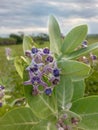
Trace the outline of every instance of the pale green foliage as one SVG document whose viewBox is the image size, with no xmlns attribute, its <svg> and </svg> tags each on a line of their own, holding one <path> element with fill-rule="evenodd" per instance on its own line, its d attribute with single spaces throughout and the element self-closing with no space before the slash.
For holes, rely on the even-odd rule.
<svg viewBox="0 0 98 130">
<path fill-rule="evenodd" d="M 21 78 L 23 79 L 23 74 L 25 63 L 25 61 L 20 57 L 15 57 L 14 62 L 14 63 L 16 70 Z"/>
<path fill-rule="evenodd" d="M 36 45 L 35 44 L 31 37 L 27 36 L 25 36 L 23 40 L 23 48 L 24 54 L 26 50 L 30 50 L 32 47 L 32 46 Z M 29 43 L 29 44 L 28 45 L 28 43 Z"/>
<path fill-rule="evenodd" d="M 75 50 L 73 49 L 76 49 L 80 44 L 81 46 L 81 44 L 83 41 L 83 39 L 84 41 L 87 34 L 87 25 L 81 25 L 79 26 L 78 26 L 74 28 L 65 36 L 63 44 L 61 49 L 62 53 L 66 55 L 67 54 L 68 54 L 73 51 Z"/>
<path fill-rule="evenodd" d="M 82 120 L 80 124 L 78 125 L 81 127 L 85 128 L 85 130 L 97 130 L 98 128 L 98 107 L 97 109 L 98 103 L 98 96 L 91 96 L 93 97 L 89 97 L 78 99 L 77 101 L 73 102 L 73 105 L 71 109 L 73 111 L 80 115 L 82 118 Z"/>
<path fill-rule="evenodd" d="M 53 53 L 59 55 L 61 53 L 60 50 L 62 45 L 61 34 L 60 29 L 58 23 L 54 17 L 55 16 L 50 16 L 49 23 L 49 32 L 50 44 L 50 48 Z"/>
<path fill-rule="evenodd" d="M 73 87 L 72 80 L 71 79 L 64 76 L 61 76 L 60 82 L 58 86 L 57 84 L 56 90 L 57 98 L 58 105 L 58 109 L 63 110 L 67 109 L 66 108 L 66 105 L 71 102 L 71 101 L 73 94 Z"/>
<path fill-rule="evenodd" d="M 73 95 L 72 101 L 76 100 L 83 97 L 84 96 L 85 88 L 85 84 L 84 80 L 80 80 L 78 81 L 73 81 L 74 90 Z"/>
<path fill-rule="evenodd" d="M 68 78 L 68 77 L 71 78 L 71 79 L 76 81 L 79 80 L 86 78 L 89 74 L 90 68 L 88 65 L 78 62 L 79 61 L 68 60 L 62 59 L 64 60 L 60 60 L 58 63 L 58 66 L 61 68 L 62 74 L 63 75 Z"/>
<path fill-rule="evenodd" d="M 26 108 L 25 107 L 21 108 L 15 109 L 6 114 L 3 119 L 0 120 L 0 130 L 7 130 L 5 129 L 10 130 L 23 130 L 21 129 L 26 130 L 31 130 L 29 129 L 33 128 L 33 126 L 38 124 L 38 120 L 34 116 L 30 108 Z"/>
<path fill-rule="evenodd" d="M 84 79 L 89 76 L 91 70 L 90 66 L 72 59 L 74 59 L 89 52 L 98 47 L 98 43 L 93 44 L 85 48 L 80 49 L 76 50 L 85 38 L 87 34 L 87 25 L 81 25 L 72 29 L 65 37 L 63 41 L 61 38 L 61 34 L 60 30 L 59 25 L 54 16 L 50 16 L 49 23 L 49 31 L 50 45 L 50 49 L 54 54 L 61 72 L 60 75 L 60 84 L 55 87 L 51 96 L 46 96 L 45 94 L 41 94 L 37 96 L 33 96 L 32 93 L 32 85 L 24 86 L 24 94 L 27 100 L 27 101 L 29 108 L 24 107 L 22 108 L 13 109 L 13 110 L 8 112 L 0 121 L 0 130 L 23 130 L 57 130 L 56 125 L 59 119 L 62 114 L 67 114 L 71 119 L 71 117 L 75 117 L 79 119 L 80 120 L 79 124 L 74 127 L 72 125 L 72 130 L 84 130 L 97 130 L 98 128 L 98 96 L 94 97 L 84 97 L 85 86 Z M 28 78 L 28 75 L 27 75 L 25 70 L 24 69 L 29 62 L 24 57 L 18 58 L 20 57 L 16 57 L 15 60 L 15 65 L 16 69 L 19 74 L 24 80 L 25 82 Z M 33 45 L 37 46 L 35 44 L 30 37 L 25 36 L 23 42 L 23 50 L 24 52 L 29 49 L 31 49 Z"/>
</svg>

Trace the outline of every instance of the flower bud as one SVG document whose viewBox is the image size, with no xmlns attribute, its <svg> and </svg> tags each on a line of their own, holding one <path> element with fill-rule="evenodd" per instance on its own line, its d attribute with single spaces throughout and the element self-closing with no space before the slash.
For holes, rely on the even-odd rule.
<svg viewBox="0 0 98 130">
<path fill-rule="evenodd" d="M 31 57 L 31 51 L 27 50 L 25 52 L 25 56 L 30 57 Z"/>
<path fill-rule="evenodd" d="M 0 106 L 1 108 L 3 104 L 1 103 L 3 102 L 0 102 Z"/>
<path fill-rule="evenodd" d="M 78 119 L 74 117 L 71 118 L 71 122 L 73 125 L 77 125 L 79 123 L 79 119 Z"/>
<path fill-rule="evenodd" d="M 46 61 L 51 62 L 53 62 L 53 57 L 49 55 L 46 60 Z"/>
<path fill-rule="evenodd" d="M 33 47 L 31 51 L 34 55 L 35 54 L 38 52 L 38 49 L 34 47 Z"/>
<path fill-rule="evenodd" d="M 57 68 L 53 70 L 53 74 L 55 77 L 59 77 L 60 74 L 59 69 L 58 70 Z"/>
<path fill-rule="evenodd" d="M 47 95 L 51 95 L 52 91 L 52 89 L 50 88 L 46 88 L 45 91 L 46 96 Z"/>
<path fill-rule="evenodd" d="M 92 54 L 93 53 L 90 53 L 90 57 L 92 60 L 96 60 L 97 58 L 97 56 Z"/>
<path fill-rule="evenodd" d="M 44 48 L 43 51 L 44 54 L 49 54 L 50 52 L 51 51 L 47 48 Z"/>
<path fill-rule="evenodd" d="M 85 39 L 82 43 L 82 47 L 84 48 L 87 47 L 88 41 L 86 40 Z"/>
</svg>

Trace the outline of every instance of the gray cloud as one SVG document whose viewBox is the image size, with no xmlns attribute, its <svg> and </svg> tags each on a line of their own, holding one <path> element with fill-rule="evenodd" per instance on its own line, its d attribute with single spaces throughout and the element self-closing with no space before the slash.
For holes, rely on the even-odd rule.
<svg viewBox="0 0 98 130">
<path fill-rule="evenodd" d="M 94 20 L 97 16 L 98 12 L 98 7 L 97 0 L 84 0 L 86 1 L 78 0 L 44 0 L 46 1 L 40 0 L 20 0 L 9 0 L 11 1 L 5 0 L 1 0 L 0 3 L 0 27 L 16 28 L 21 28 L 30 27 L 46 27 L 48 19 L 48 16 L 51 14 L 55 15 L 59 20 L 61 18 L 65 20 L 72 19 L 81 18 L 88 21 L 88 19 L 90 20 L 89 25 L 93 27 Z M 98 29 L 97 27 L 95 28 L 94 26 L 94 29 Z"/>
</svg>

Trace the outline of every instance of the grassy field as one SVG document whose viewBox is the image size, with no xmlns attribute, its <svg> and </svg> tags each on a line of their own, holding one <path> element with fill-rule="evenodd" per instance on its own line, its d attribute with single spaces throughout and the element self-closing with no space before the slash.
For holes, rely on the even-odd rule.
<svg viewBox="0 0 98 130">
<path fill-rule="evenodd" d="M 7 93 L 7 94 L 11 96 L 12 97 L 8 99 L 8 103 L 13 101 L 14 99 L 19 98 L 22 96 L 23 96 L 22 84 L 22 80 L 21 79 L 18 75 L 13 64 L 13 61 L 8 61 L 6 58 L 5 52 L 5 48 L 9 48 L 8 47 L 12 49 L 13 49 L 15 55 L 21 55 L 23 54 L 22 49 L 22 45 L 10 45 L 8 46 L 0 46 L 0 84 L 2 84 L 6 87 Z"/>
<path fill-rule="evenodd" d="M 4 84 L 6 86 L 6 90 L 8 90 L 8 94 L 12 96 L 10 97 L 12 98 L 8 99 L 8 103 L 13 101 L 14 99 L 19 98 L 23 96 L 23 84 L 21 79 L 17 73 L 13 64 L 13 61 L 8 61 L 6 58 L 5 52 L 5 48 L 9 47 L 10 48 L 13 50 L 14 55 L 23 55 L 22 46 L 22 44 L 18 44 L 20 45 L 14 45 L 4 46 L 0 46 L 0 84 Z M 98 94 L 98 77 L 97 79 L 98 75 L 98 66 L 94 68 L 96 69 L 95 70 L 93 74 L 87 79 L 86 80 L 86 94 L 89 95 Z M 89 38 L 88 40 L 89 44 L 94 43 L 98 41 L 98 38 Z M 43 44 L 39 47 L 41 47 L 49 46 L 49 43 L 45 44 Z M 98 57 L 98 49 L 93 52 L 93 53 L 97 55 Z"/>
</svg>

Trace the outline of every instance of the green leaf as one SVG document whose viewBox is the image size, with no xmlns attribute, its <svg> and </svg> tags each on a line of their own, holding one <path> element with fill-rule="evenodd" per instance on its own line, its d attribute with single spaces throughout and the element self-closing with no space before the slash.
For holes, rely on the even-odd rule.
<svg viewBox="0 0 98 130">
<path fill-rule="evenodd" d="M 1 106 L 0 109 L 0 119 L 1 119 L 3 115 L 11 109 L 12 108 L 8 105 L 3 104 L 2 108 Z M 6 96 L 6 95 L 5 94 L 5 96 Z"/>
<path fill-rule="evenodd" d="M 82 119 L 80 115 L 72 111 L 68 110 L 62 110 L 60 113 L 61 116 L 65 114 L 67 114 L 68 118 L 72 119 L 70 118 L 75 117 L 81 121 Z"/>
<path fill-rule="evenodd" d="M 55 125 L 52 123 L 48 121 L 49 122 L 42 122 L 40 123 L 31 130 L 57 130 L 56 125 Z"/>
<path fill-rule="evenodd" d="M 73 94 L 73 85 L 71 79 L 64 76 L 62 76 L 60 77 L 60 81 L 59 85 L 57 85 L 55 89 L 56 89 L 57 98 L 58 104 L 59 109 L 63 109 L 63 110 L 67 108 L 67 106 L 71 101 Z"/>
<path fill-rule="evenodd" d="M 63 44 L 61 50 L 63 54 L 64 56 L 64 54 L 68 54 L 73 51 L 75 50 L 73 49 L 76 49 L 80 44 L 81 46 L 81 44 L 85 38 L 87 34 L 87 25 L 82 25 L 78 26 L 74 28 L 65 36 Z"/>
<path fill-rule="evenodd" d="M 62 59 L 64 60 L 58 61 L 58 67 L 61 68 L 61 74 L 65 76 L 66 77 L 64 78 L 69 77 L 73 80 L 78 81 L 76 80 L 81 80 L 89 76 L 90 68 L 89 66 L 83 63 L 76 61 L 70 60 L 66 60 Z"/>
<path fill-rule="evenodd" d="M 93 44 L 92 44 L 85 48 L 82 48 L 78 50 L 74 51 L 71 53 L 67 55 L 66 54 L 66 59 L 74 59 L 84 55 L 98 48 L 98 42 Z"/>
<path fill-rule="evenodd" d="M 23 48 L 24 54 L 26 50 L 31 50 L 32 46 L 35 46 L 35 44 L 31 37 L 27 36 L 24 36 L 23 41 Z"/>
<path fill-rule="evenodd" d="M 38 124 L 38 122 L 37 117 L 36 119 L 32 112 L 30 108 L 20 107 L 22 108 L 18 108 L 10 111 L 6 114 L 5 115 L 0 121 L 0 130 L 30 130 L 33 126 Z"/>
<path fill-rule="evenodd" d="M 15 67 L 20 77 L 23 79 L 23 75 L 24 67 L 26 64 L 26 63 L 22 58 L 17 56 L 16 58 L 15 56 L 14 63 Z"/>
<path fill-rule="evenodd" d="M 75 112 L 81 116 L 82 117 L 82 121 L 79 123 L 79 127 L 82 128 L 84 128 L 86 130 L 97 130 L 98 128 L 98 96 L 92 96 L 90 97 L 82 98 L 74 102 L 73 103 L 71 110 L 74 112 Z"/>
<path fill-rule="evenodd" d="M 54 16 L 51 15 L 49 21 L 49 31 L 50 45 L 50 50 L 55 54 L 59 55 L 62 43 L 61 36 L 60 28 L 59 27 L 58 23 L 54 17 Z"/>
<path fill-rule="evenodd" d="M 73 95 L 72 101 L 74 101 L 78 99 L 83 97 L 84 95 L 85 89 L 85 85 L 84 80 L 79 80 L 81 81 L 73 81 L 74 90 Z"/>
<path fill-rule="evenodd" d="M 32 95 L 32 91 L 33 87 L 32 85 L 27 85 L 29 86 L 24 86 L 25 96 L 27 99 L 27 101 L 31 108 L 34 114 L 39 118 L 43 119 L 53 115 L 55 117 L 56 117 L 58 113 L 57 104 L 56 98 L 54 94 L 54 91 L 53 91 L 51 96 L 47 96 L 46 94 L 42 94 L 36 95 L 37 96 Z M 26 81 L 27 77 L 26 71 L 24 74 L 24 81 Z"/>
</svg>

